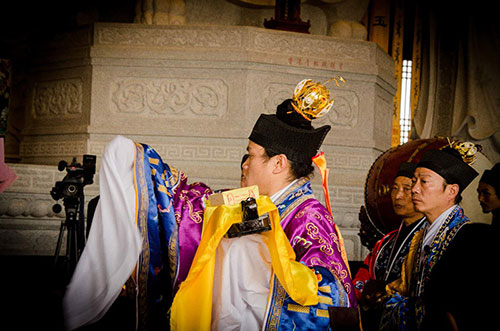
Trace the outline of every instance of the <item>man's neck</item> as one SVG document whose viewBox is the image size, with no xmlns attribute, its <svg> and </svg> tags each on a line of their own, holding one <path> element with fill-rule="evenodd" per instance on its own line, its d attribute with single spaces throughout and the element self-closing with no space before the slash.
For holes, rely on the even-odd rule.
<svg viewBox="0 0 500 331">
<path fill-rule="evenodd" d="M 404 216 L 403 221 L 406 227 L 412 224 L 416 221 L 421 219 L 424 215 L 419 213 L 408 217 L 405 217 Z"/>
<path fill-rule="evenodd" d="M 280 185 L 278 189 L 275 189 L 273 193 L 269 195 L 269 196 L 273 202 L 274 201 L 293 183 L 298 179 L 294 179 L 294 180 L 284 182 Z"/>
<path fill-rule="evenodd" d="M 429 223 L 433 223 L 440 215 L 450 208 L 455 205 L 454 203 L 450 203 L 445 206 L 431 210 L 433 211 L 424 212 L 424 214 L 429 222 Z"/>
</svg>

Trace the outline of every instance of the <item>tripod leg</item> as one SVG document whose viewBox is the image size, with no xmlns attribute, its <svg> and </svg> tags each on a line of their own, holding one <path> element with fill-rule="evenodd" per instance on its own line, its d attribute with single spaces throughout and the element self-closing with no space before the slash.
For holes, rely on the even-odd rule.
<svg viewBox="0 0 500 331">
<path fill-rule="evenodd" d="M 65 228 L 66 230 L 66 225 L 65 221 L 62 221 L 61 223 L 60 230 L 57 243 L 54 260 L 54 266 L 57 267 L 58 259 L 59 258 L 62 241 L 64 234 Z"/>
<path fill-rule="evenodd" d="M 67 267 L 66 271 L 68 279 L 68 281 L 70 280 L 77 263 L 78 259 L 78 246 L 77 239 L 78 241 L 76 225 L 73 223 L 68 228 L 68 232 L 67 251 L 66 255 Z"/>
</svg>

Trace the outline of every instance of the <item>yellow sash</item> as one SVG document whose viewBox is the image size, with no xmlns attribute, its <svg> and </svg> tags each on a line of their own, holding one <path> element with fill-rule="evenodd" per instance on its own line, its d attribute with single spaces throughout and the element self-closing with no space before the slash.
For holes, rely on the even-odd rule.
<svg viewBox="0 0 500 331">
<path fill-rule="evenodd" d="M 172 330 L 210 330 L 211 324 L 212 302 L 212 292 L 216 249 L 220 241 L 232 224 L 242 221 L 241 204 L 231 205 L 209 206 L 205 209 L 204 220 L 204 227 L 201 240 L 186 280 L 182 282 L 172 304 L 170 324 Z M 293 300 L 302 305 L 316 305 L 318 301 L 318 280 L 313 270 L 295 260 L 295 254 L 280 224 L 280 217 L 276 207 L 267 196 L 260 196 L 257 201 L 259 215 L 269 213 L 272 230 L 262 233 L 265 242 L 269 250 L 273 269 L 280 283 Z"/>
<path fill-rule="evenodd" d="M 410 296 L 410 285 L 412 282 L 412 276 L 413 272 L 417 266 L 418 250 L 420 244 L 423 239 L 425 231 L 422 229 L 415 233 L 410 245 L 409 251 L 403 262 L 401 273 L 401 277 L 386 285 L 386 291 L 388 295 L 392 295 L 397 292 L 404 296 Z"/>
</svg>

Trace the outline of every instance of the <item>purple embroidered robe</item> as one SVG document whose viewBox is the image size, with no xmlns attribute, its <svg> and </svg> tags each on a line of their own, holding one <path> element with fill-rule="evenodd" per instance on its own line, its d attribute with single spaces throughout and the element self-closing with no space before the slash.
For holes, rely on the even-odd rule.
<svg viewBox="0 0 500 331">
<path fill-rule="evenodd" d="M 296 253 L 297 261 L 301 262 L 310 267 L 318 266 L 328 269 L 341 283 L 349 297 L 350 302 L 349 306 L 356 306 L 356 301 L 349 271 L 342 258 L 342 247 L 337 234 L 333 218 L 330 214 L 326 207 L 321 204 L 314 196 L 310 190 L 310 182 L 303 178 L 285 192 L 275 203 L 280 211 L 281 220 L 281 224 L 289 240 L 292 247 Z M 298 197 L 286 208 L 282 207 L 287 203 L 285 200 L 291 196 L 297 195 L 296 191 L 300 192 Z"/>
</svg>

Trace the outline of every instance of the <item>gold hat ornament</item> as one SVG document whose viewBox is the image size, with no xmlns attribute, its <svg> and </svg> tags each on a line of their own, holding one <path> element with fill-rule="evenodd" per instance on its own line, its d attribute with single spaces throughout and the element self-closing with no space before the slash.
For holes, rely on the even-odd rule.
<svg viewBox="0 0 500 331">
<path fill-rule="evenodd" d="M 482 146 L 480 145 L 475 144 L 471 142 L 466 142 L 452 141 L 448 138 L 447 137 L 449 146 L 459 152 L 464 162 L 468 164 L 468 165 L 472 165 L 476 161 L 478 153 L 482 150 Z"/>
<path fill-rule="evenodd" d="M 296 86 L 292 100 L 292 105 L 294 109 L 306 119 L 310 121 L 316 118 L 320 118 L 329 112 L 333 106 L 334 100 L 330 98 L 330 94 L 328 89 L 324 85 L 319 82 L 315 83 L 310 79 L 305 79 L 300 82 Z M 325 84 L 333 80 L 337 86 L 345 85 L 345 81 L 340 75 L 325 82 Z"/>
</svg>

